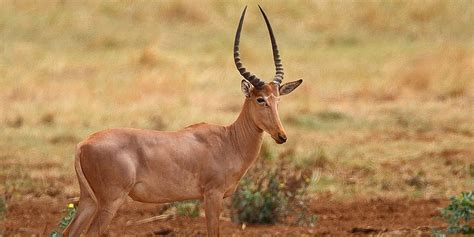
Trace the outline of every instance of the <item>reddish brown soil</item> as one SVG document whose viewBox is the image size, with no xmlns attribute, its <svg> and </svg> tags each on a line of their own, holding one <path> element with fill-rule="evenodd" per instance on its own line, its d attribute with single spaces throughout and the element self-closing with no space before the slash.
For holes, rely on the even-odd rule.
<svg viewBox="0 0 474 237">
<path fill-rule="evenodd" d="M 443 224 L 434 219 L 438 212 L 438 208 L 446 205 L 448 201 L 435 199 L 425 200 L 414 200 L 404 199 L 392 200 L 376 199 L 374 200 L 356 200 L 344 203 L 327 200 L 319 200 L 312 205 L 312 211 L 318 215 L 318 221 L 314 228 L 295 227 L 282 225 L 264 225 L 248 226 L 244 229 L 239 225 L 223 220 L 221 222 L 221 232 L 223 236 L 336 236 L 359 235 L 408 236 L 429 236 L 433 227 L 439 227 Z M 127 221 L 144 219 L 159 214 L 160 207 L 156 205 L 138 203 L 130 201 L 119 210 L 110 228 L 110 236 L 205 236 L 206 230 L 204 217 L 193 218 L 181 217 L 174 219 L 156 221 L 139 225 L 126 226 Z M 23 236 L 46 235 L 50 233 L 52 229 L 56 227 L 67 201 L 48 198 L 33 198 L 29 200 L 11 201 L 8 206 L 8 212 L 6 218 L 3 222 L 5 236 Z"/>
</svg>

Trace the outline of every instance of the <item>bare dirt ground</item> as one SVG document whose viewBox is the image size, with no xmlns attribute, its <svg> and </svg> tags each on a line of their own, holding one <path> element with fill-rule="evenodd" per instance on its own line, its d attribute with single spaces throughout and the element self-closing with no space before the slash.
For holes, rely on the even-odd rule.
<svg viewBox="0 0 474 237">
<path fill-rule="evenodd" d="M 282 225 L 247 225 L 245 229 L 240 225 L 221 219 L 221 232 L 223 236 L 337 236 L 360 235 L 387 236 L 430 236 L 432 228 L 443 226 L 435 217 L 438 213 L 437 208 L 446 206 L 447 200 L 431 199 L 424 200 L 420 199 L 416 200 L 404 199 L 391 200 L 383 199 L 373 199 L 371 200 L 356 200 L 345 202 L 326 200 L 314 201 L 311 211 L 318 215 L 318 220 L 314 228 L 297 227 Z M 130 201 L 120 209 L 111 226 L 109 232 L 110 236 L 205 236 L 206 232 L 205 217 L 196 218 L 180 217 L 156 221 L 138 225 L 127 226 L 127 222 L 140 220 L 157 215 L 161 206 Z M 68 201 L 49 198 L 34 198 L 10 203 L 6 219 L 3 224 L 5 229 L 4 236 L 41 236 L 48 235 L 55 227 L 63 214 L 61 211 Z"/>
</svg>

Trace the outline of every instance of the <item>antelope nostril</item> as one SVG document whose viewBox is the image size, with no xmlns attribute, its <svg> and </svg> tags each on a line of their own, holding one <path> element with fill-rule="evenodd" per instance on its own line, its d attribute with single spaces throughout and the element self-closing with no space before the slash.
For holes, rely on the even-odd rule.
<svg viewBox="0 0 474 237">
<path fill-rule="evenodd" d="M 278 138 L 283 141 L 286 141 L 287 139 L 286 135 L 282 134 L 278 134 Z"/>
</svg>

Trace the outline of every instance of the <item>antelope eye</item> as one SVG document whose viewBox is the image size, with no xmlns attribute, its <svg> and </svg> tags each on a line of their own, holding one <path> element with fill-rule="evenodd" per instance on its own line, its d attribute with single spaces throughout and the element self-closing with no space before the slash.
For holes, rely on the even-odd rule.
<svg viewBox="0 0 474 237">
<path fill-rule="evenodd" d="M 264 99 L 261 97 L 260 97 L 256 99 L 257 103 L 261 104 L 265 103 L 265 99 Z"/>
</svg>

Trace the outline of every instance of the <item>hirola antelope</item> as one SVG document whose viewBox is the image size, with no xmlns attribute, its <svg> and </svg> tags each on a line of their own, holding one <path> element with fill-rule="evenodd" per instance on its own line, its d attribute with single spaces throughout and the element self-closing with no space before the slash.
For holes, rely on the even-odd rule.
<svg viewBox="0 0 474 237">
<path fill-rule="evenodd" d="M 75 167 L 80 187 L 80 199 L 76 217 L 63 233 L 67 236 L 78 236 L 82 234 L 89 236 L 98 236 L 104 234 L 117 210 L 128 196 L 137 201 L 149 203 L 165 203 L 195 199 L 203 200 L 207 222 L 208 236 L 219 236 L 219 216 L 221 212 L 223 199 L 233 193 L 242 177 L 257 158 L 262 142 L 263 131 L 267 133 L 279 144 L 286 142 L 287 138 L 278 113 L 278 105 L 280 97 L 291 92 L 301 84 L 302 79 L 281 85 L 284 73 L 276 41 L 269 21 L 263 10 L 260 8 L 270 36 L 276 72 L 272 81 L 267 83 L 247 71 L 241 61 L 239 50 L 240 35 L 246 10 L 246 6 L 241 16 L 235 37 L 234 48 L 234 59 L 236 67 L 244 79 L 241 83 L 241 89 L 246 98 L 236 121 L 227 126 L 222 126 L 203 123 L 195 124 L 178 131 L 162 131 L 128 128 L 109 129 L 95 133 L 77 145 L 75 156 Z"/>
</svg>

